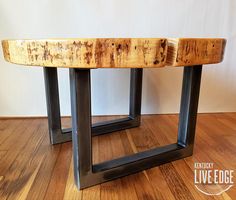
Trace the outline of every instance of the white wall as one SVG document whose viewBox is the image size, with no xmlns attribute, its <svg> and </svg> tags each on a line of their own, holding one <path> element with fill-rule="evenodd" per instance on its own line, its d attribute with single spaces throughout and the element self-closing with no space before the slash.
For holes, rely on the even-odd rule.
<svg viewBox="0 0 236 200">
<path fill-rule="evenodd" d="M 146 0 L 32 0 L 0 0 L 0 39 L 13 38 L 39 38 L 94 37 L 224 37 L 228 39 L 224 63 L 204 67 L 199 108 L 199 112 L 219 112 L 236 111 L 236 11 L 236 0 L 230 0 Z M 0 49 L 0 116 L 46 115 L 45 95 L 42 68 L 17 66 L 5 62 Z M 144 75 L 142 113 L 174 113 L 179 111 L 179 106 L 182 75 L 182 68 L 172 68 L 168 68 L 145 70 Z M 93 114 L 123 114 L 128 112 L 129 70 L 116 70 L 93 70 L 92 75 L 92 101 Z M 64 69 L 59 71 L 62 115 L 70 115 L 70 110 L 68 75 L 68 71 Z"/>
</svg>

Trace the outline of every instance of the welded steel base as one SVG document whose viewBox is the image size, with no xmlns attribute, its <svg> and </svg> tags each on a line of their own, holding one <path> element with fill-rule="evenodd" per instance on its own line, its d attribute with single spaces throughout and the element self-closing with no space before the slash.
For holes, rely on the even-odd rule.
<svg viewBox="0 0 236 200">
<path fill-rule="evenodd" d="M 72 128 L 63 129 L 61 125 L 61 120 L 59 99 L 58 78 L 57 72 L 57 68 L 48 67 L 44 67 L 44 74 L 46 97 L 47 103 L 48 123 L 50 139 L 51 144 L 56 144 L 71 141 L 72 139 Z M 143 69 L 131 69 L 130 82 L 130 103 L 129 116 L 122 119 L 118 119 L 101 122 L 96 123 L 92 124 L 92 135 L 95 136 L 104 134 L 112 132 L 126 129 L 136 127 L 140 125 L 141 102 L 142 86 L 142 79 Z"/>
<path fill-rule="evenodd" d="M 130 106 L 129 117 L 122 119 L 114 120 L 106 122 L 91 124 L 91 96 L 90 73 L 90 69 L 70 69 L 70 83 L 71 99 L 72 121 L 72 134 L 73 150 L 74 168 L 75 182 L 79 189 L 85 188 L 97 184 L 127 175 L 146 169 L 192 155 L 193 151 L 198 102 L 199 96 L 201 77 L 202 66 L 193 66 L 191 67 L 185 67 L 184 71 L 180 112 L 179 119 L 178 141 L 176 143 L 152 149 L 142 152 L 97 164 L 92 164 L 92 144 L 91 139 L 93 135 L 98 135 L 135 127 L 140 125 L 142 82 L 142 69 L 131 69 L 130 94 Z M 61 120 L 59 104 L 59 98 L 57 72 L 57 68 L 44 68 L 46 90 L 48 114 L 49 132 L 52 145 L 53 144 L 65 142 L 71 140 L 71 129 L 61 129 Z"/>
</svg>

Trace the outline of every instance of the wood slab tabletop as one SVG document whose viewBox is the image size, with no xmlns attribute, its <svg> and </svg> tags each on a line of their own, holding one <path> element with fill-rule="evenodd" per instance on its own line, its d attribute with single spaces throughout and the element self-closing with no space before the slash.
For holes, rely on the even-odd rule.
<svg viewBox="0 0 236 200">
<path fill-rule="evenodd" d="M 159 38 L 73 38 L 69 39 L 64 39 L 14 40 L 3 40 L 2 43 L 3 51 L 5 60 L 12 63 L 32 66 L 55 67 L 78 68 L 146 68 L 163 67 L 167 65 L 172 66 L 186 66 L 217 63 L 221 62 L 223 58 L 226 40 L 221 38 L 179 38 L 175 39 Z"/>
</svg>

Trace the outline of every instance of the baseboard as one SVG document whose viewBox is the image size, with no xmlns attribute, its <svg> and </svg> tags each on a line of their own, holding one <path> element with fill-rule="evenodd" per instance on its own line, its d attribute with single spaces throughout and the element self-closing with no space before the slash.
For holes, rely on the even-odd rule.
<svg viewBox="0 0 236 200">
<path fill-rule="evenodd" d="M 40 119 L 47 118 L 47 116 L 0 116 L 0 120 L 3 119 Z M 197 114 L 225 114 L 236 113 L 236 112 L 200 112 Z M 112 114 L 114 115 L 93 115 L 93 117 L 112 117 L 112 116 L 116 117 L 120 116 L 118 117 L 126 116 L 125 114 L 121 115 L 116 115 Z M 142 114 L 143 116 L 147 115 L 151 116 L 149 115 L 178 115 L 178 113 L 164 113 L 166 114 L 160 113 L 161 114 L 156 113 L 158 114 Z M 72 116 L 66 115 L 65 115 L 60 118 L 69 118 Z"/>
</svg>

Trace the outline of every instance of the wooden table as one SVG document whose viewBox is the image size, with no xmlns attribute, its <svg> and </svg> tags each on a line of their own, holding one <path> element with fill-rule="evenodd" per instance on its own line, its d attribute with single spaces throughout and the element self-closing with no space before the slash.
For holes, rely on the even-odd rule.
<svg viewBox="0 0 236 200">
<path fill-rule="evenodd" d="M 200 87 L 202 67 L 203 64 L 210 64 L 222 62 L 223 58 L 226 41 L 225 39 L 209 38 L 181 38 L 177 39 L 155 38 L 95 38 L 85 39 L 79 38 L 75 39 L 17 40 L 6 40 L 2 41 L 4 56 L 7 61 L 18 64 L 33 66 L 42 66 L 44 70 L 50 141 L 54 144 L 70 141 L 72 138 L 73 146 L 74 172 L 76 185 L 81 189 L 87 187 L 137 172 L 149 168 L 168 162 L 186 157 L 192 155 L 194 142 L 198 103 Z M 178 139 L 175 143 L 116 159 L 97 164 L 92 164 L 92 147 L 91 140 L 92 136 L 104 134 L 124 129 L 140 126 L 141 118 L 141 104 L 143 68 L 154 68 L 163 67 L 167 65 L 175 67 L 184 66 L 183 80 L 180 112 L 179 119 Z M 126 118 L 99 123 L 91 124 L 91 99 L 90 70 L 97 68 L 131 68 L 130 83 L 130 103 L 129 114 Z M 61 67 L 70 68 L 70 80 L 72 123 L 72 129 L 62 129 L 59 102 L 57 67 Z"/>
</svg>

